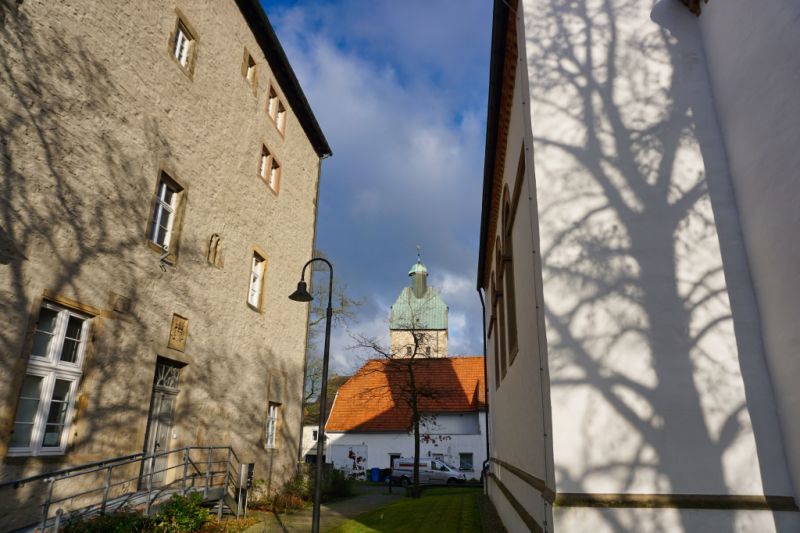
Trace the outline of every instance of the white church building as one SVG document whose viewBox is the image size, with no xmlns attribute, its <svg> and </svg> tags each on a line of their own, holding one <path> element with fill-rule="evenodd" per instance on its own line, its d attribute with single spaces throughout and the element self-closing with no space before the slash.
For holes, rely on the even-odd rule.
<svg viewBox="0 0 800 533">
<path fill-rule="evenodd" d="M 391 310 L 389 352 L 384 357 L 367 361 L 337 392 L 326 425 L 326 461 L 357 476 L 374 468 L 389 469 L 393 458 L 414 456 L 414 442 L 411 409 L 408 402 L 410 360 L 419 397 L 419 409 L 422 414 L 420 448 L 420 456 L 439 459 L 459 469 L 468 479 L 480 479 L 487 448 L 484 368 L 485 362 L 482 356 L 448 357 L 447 330 L 448 308 L 434 287 L 427 286 L 427 268 L 418 260 L 408 273 L 412 283 L 402 290 Z"/>
</svg>

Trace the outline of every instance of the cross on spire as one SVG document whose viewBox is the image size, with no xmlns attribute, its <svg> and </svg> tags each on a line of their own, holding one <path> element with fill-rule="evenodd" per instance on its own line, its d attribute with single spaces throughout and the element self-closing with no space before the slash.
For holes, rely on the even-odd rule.
<svg viewBox="0 0 800 533">
<path fill-rule="evenodd" d="M 418 262 L 421 261 L 421 247 L 422 246 L 418 245 L 416 247 L 417 250 Z"/>
</svg>

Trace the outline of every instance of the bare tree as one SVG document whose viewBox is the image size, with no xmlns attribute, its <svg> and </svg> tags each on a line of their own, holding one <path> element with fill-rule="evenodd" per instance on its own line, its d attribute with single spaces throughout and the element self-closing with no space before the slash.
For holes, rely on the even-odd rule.
<svg viewBox="0 0 800 533">
<path fill-rule="evenodd" d="M 432 294 L 430 293 L 420 304 L 409 306 L 412 312 L 402 329 L 406 334 L 401 342 L 390 342 L 387 348 L 375 337 L 356 336 L 353 348 L 367 354 L 369 359 L 378 361 L 365 364 L 360 372 L 378 372 L 384 374 L 387 383 L 364 391 L 364 400 L 391 397 L 395 405 L 403 405 L 410 410 L 410 428 L 413 432 L 414 440 L 414 462 L 412 486 L 412 497 L 419 497 L 419 461 L 421 440 L 428 442 L 437 438 L 429 430 L 436 427 L 435 420 L 435 413 L 425 411 L 425 407 L 445 392 L 439 387 L 433 387 L 420 373 L 421 361 L 432 358 L 428 349 L 435 341 L 435 334 L 419 328 L 421 311 L 430 301 Z"/>
</svg>

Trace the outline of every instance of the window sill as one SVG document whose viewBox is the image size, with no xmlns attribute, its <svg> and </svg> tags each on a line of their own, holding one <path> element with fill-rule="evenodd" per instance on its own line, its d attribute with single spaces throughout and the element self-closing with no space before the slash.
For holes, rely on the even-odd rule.
<svg viewBox="0 0 800 533">
<path fill-rule="evenodd" d="M 52 457 L 66 455 L 66 450 L 62 449 L 52 450 L 41 450 L 37 451 L 28 449 L 23 450 L 19 449 L 15 450 L 10 448 L 6 453 L 6 457 L 25 458 Z"/>
<path fill-rule="evenodd" d="M 158 245 L 154 242 L 148 239 L 147 244 L 148 248 L 154 252 L 158 253 L 159 255 L 163 254 L 164 250 L 161 246 Z M 172 266 L 174 266 L 177 260 L 177 256 L 175 252 L 171 252 L 165 257 L 164 262 Z"/>
<path fill-rule="evenodd" d="M 247 301 L 247 306 L 250 310 L 255 312 L 259 314 L 263 314 L 263 309 L 260 308 L 253 305 L 248 302 Z"/>
</svg>

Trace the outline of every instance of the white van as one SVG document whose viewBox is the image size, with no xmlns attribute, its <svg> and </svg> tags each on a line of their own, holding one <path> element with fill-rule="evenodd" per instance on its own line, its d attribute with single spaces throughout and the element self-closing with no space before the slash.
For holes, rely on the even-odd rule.
<svg viewBox="0 0 800 533">
<path fill-rule="evenodd" d="M 419 478 L 420 484 L 449 484 L 462 483 L 466 481 L 466 476 L 453 466 L 448 464 L 440 459 L 419 458 Z M 394 482 L 398 482 L 404 487 L 408 487 L 413 481 L 414 457 L 402 457 L 393 459 L 392 468 L 392 477 Z"/>
</svg>

